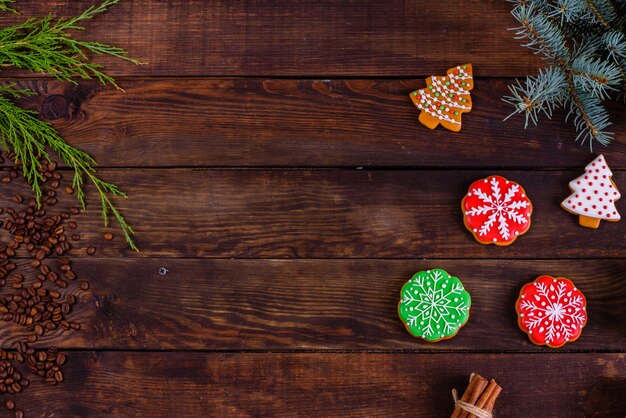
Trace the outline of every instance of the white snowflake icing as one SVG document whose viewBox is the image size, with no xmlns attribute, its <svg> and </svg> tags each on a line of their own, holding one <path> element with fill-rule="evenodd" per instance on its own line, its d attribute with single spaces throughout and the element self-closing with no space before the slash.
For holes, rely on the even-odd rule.
<svg viewBox="0 0 626 418">
<path fill-rule="evenodd" d="M 407 283 L 403 292 L 401 303 L 405 305 L 406 310 L 416 313 L 407 315 L 407 326 L 420 328 L 422 337 L 432 339 L 454 334 L 465 323 L 470 306 L 463 294 L 467 294 L 459 280 L 451 277 L 444 270 L 428 270 L 426 275 L 417 275 Z"/>
<path fill-rule="evenodd" d="M 521 225 L 525 225 L 528 221 L 525 215 L 518 212 L 519 209 L 523 209 L 529 207 L 531 203 L 526 200 L 513 200 L 513 198 L 520 189 L 520 186 L 513 183 L 503 196 L 497 177 L 492 177 L 489 181 L 491 190 L 491 194 L 487 194 L 479 188 L 474 188 L 471 192 L 481 200 L 484 204 L 470 209 L 465 212 L 466 215 L 474 216 L 486 214 L 489 214 L 488 218 L 476 232 L 481 236 L 487 235 L 493 226 L 497 223 L 497 228 L 502 238 L 507 241 L 511 236 L 509 222 L 509 220 Z M 520 197 L 525 198 L 524 193 Z"/>
<path fill-rule="evenodd" d="M 522 296 L 520 319 L 523 325 L 527 328 L 530 335 L 534 332 L 545 335 L 545 341 L 548 345 L 562 338 L 567 341 L 577 334 L 586 321 L 584 301 L 582 296 L 573 294 L 575 289 L 567 291 L 567 284 L 561 280 L 554 286 L 555 279 L 549 286 L 542 282 L 532 283 L 538 293 L 529 298 Z"/>
</svg>

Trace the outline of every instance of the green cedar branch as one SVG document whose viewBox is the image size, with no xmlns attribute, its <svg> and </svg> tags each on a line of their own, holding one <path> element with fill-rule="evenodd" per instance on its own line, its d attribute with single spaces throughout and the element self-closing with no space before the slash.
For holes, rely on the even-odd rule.
<svg viewBox="0 0 626 418">
<path fill-rule="evenodd" d="M 7 4 L 12 3 L 16 2 L 14 1 L 16 0 L 0 0 L 0 12 L 5 12 L 18 13 L 18 12 Z"/>
<path fill-rule="evenodd" d="M 94 159 L 86 153 L 67 144 L 50 124 L 37 118 L 37 112 L 20 108 L 5 96 L 0 96 L 0 142 L 5 149 L 15 153 L 15 163 L 21 165 L 25 177 L 33 189 L 38 203 L 40 204 L 43 196 L 41 184 L 45 179 L 42 175 L 43 170 L 42 161 L 50 161 L 50 154 L 45 150 L 47 146 L 54 152 L 69 166 L 74 170 L 73 185 L 80 203 L 85 208 L 84 180 L 85 175 L 94 184 L 100 196 L 102 207 L 102 213 L 104 224 L 108 226 L 108 213 L 112 213 L 119 223 L 129 245 L 132 249 L 138 250 L 132 239 L 133 231 L 108 196 L 120 196 L 125 198 L 128 196 L 113 184 L 105 182 L 98 177 L 95 167 L 96 163 Z M 1 86 L 0 91 L 15 97 L 19 97 L 27 92 L 21 90 L 16 90 L 9 86 Z"/>
<path fill-rule="evenodd" d="M 103 66 L 88 61 L 87 53 L 92 53 L 100 55 L 108 55 L 137 64 L 144 63 L 128 56 L 127 52 L 121 48 L 91 41 L 81 41 L 73 38 L 69 30 L 85 30 L 78 24 L 82 21 L 91 19 L 96 15 L 105 11 L 111 6 L 119 2 L 119 0 L 106 0 L 98 7 L 91 6 L 78 16 L 70 19 L 62 18 L 56 20 L 50 15 L 41 19 L 31 18 L 20 24 L 0 29 L 0 66 L 21 68 L 38 73 L 47 73 L 62 81 L 76 83 L 76 79 L 96 79 L 104 84 L 109 83 L 119 88 L 112 77 L 103 72 Z"/>
<path fill-rule="evenodd" d="M 90 7 L 76 17 L 53 19 L 50 15 L 40 19 L 32 18 L 18 24 L 0 29 L 0 67 L 15 67 L 37 73 L 47 73 L 64 82 L 77 83 L 77 79 L 96 79 L 103 84 L 111 84 L 119 89 L 113 77 L 105 74 L 103 66 L 89 62 L 88 54 L 109 55 L 136 64 L 143 64 L 138 60 L 129 57 L 127 52 L 120 48 L 97 42 L 74 39 L 70 31 L 84 30 L 81 22 L 91 19 L 96 15 L 105 12 L 108 7 L 117 4 L 120 0 L 105 0 L 100 5 Z M 88 154 L 67 144 L 50 124 L 37 118 L 36 112 L 18 107 L 11 99 L 36 93 L 17 89 L 13 85 L 0 86 L 0 143 L 5 149 L 14 153 L 16 164 L 21 165 L 25 178 L 33 189 L 40 205 L 42 197 L 42 161 L 50 161 L 50 156 L 46 149 L 50 149 L 74 170 L 73 185 L 79 202 L 85 207 L 84 178 L 89 179 L 99 193 L 104 224 L 108 226 L 110 213 L 116 218 L 130 247 L 137 250 L 132 238 L 134 232 L 113 203 L 112 196 L 128 197 L 118 187 L 99 178 L 95 169 L 96 161 Z M 9 5 L 15 0 L 0 0 L 0 11 L 16 12 Z"/>
</svg>

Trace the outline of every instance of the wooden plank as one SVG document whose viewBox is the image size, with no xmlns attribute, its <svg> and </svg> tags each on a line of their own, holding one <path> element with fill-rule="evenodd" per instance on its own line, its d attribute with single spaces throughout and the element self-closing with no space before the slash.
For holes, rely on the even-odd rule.
<svg viewBox="0 0 626 418">
<path fill-rule="evenodd" d="M 481 79 L 473 92 L 474 110 L 464 117 L 462 133 L 454 134 L 442 128 L 432 131 L 418 123 L 418 112 L 411 103 L 407 93 L 424 85 L 424 80 L 325 80 L 245 79 L 175 79 L 153 80 L 129 79 L 122 82 L 127 94 L 111 89 L 102 89 L 98 83 L 83 83 L 79 86 L 41 80 L 21 82 L 19 86 L 37 91 L 40 95 L 23 100 L 22 104 L 39 111 L 58 128 L 68 141 L 93 154 L 103 166 L 258 166 L 356 167 L 361 166 L 428 167 L 583 168 L 592 158 L 588 147 L 573 142 L 576 135 L 572 126 L 563 122 L 564 115 L 557 113 L 551 121 L 544 117 L 540 126 L 524 129 L 524 117 L 518 116 L 506 122 L 502 121 L 512 109 L 499 99 L 508 94 L 509 79 Z M 612 168 L 626 168 L 626 121 L 623 104 L 610 105 L 616 138 L 608 148 L 596 146 L 595 151 L 605 152 Z"/>
<path fill-rule="evenodd" d="M 467 0 L 461 8 L 457 1 L 396 0 L 384 2 L 313 0 L 260 2 L 245 0 L 230 1 L 178 0 L 165 2 L 157 0 L 125 1 L 86 25 L 90 29 L 79 37 L 119 45 L 149 64 L 141 67 L 110 59 L 97 59 L 117 75 L 170 75 L 179 76 L 220 75 L 402 76 L 428 75 L 462 62 L 472 62 L 479 74 L 493 76 L 524 75 L 537 70 L 539 59 L 515 41 L 513 33 L 506 29 L 519 25 L 510 15 L 511 5 L 497 0 Z M 18 6 L 25 16 L 45 16 L 50 12 L 57 16 L 76 15 L 94 1 L 43 1 L 21 1 Z M 20 21 L 23 17 L 2 14 L 3 25 Z"/>
<path fill-rule="evenodd" d="M 474 260 L 203 260 L 149 258 L 145 259 L 81 259 L 72 264 L 80 279 L 89 279 L 91 286 L 88 291 L 79 291 L 79 283 L 71 283 L 69 292 L 78 295 L 81 302 L 68 317 L 82 324 L 81 332 L 54 332 L 39 339 L 37 345 L 77 349 L 210 350 L 273 349 L 289 350 L 318 349 L 349 350 L 373 349 L 423 351 L 450 351 L 548 352 L 547 348 L 534 346 L 517 326 L 514 304 L 521 286 L 542 274 L 563 275 L 572 279 L 584 293 L 588 301 L 589 321 L 580 339 L 557 351 L 624 351 L 623 328 L 618 325 L 626 312 L 623 301 L 626 297 L 626 260 L 564 260 L 558 261 Z M 443 268 L 461 278 L 472 297 L 471 319 L 454 339 L 436 344 L 428 343 L 410 336 L 397 316 L 396 309 L 401 286 L 417 271 L 436 267 Z M 0 346 L 11 347 L 25 335 L 22 327 L 5 325 L 0 328 Z M 33 274 L 29 263 L 20 263 L 18 271 L 28 277 Z M 167 274 L 158 274 L 163 267 Z"/>
<path fill-rule="evenodd" d="M 79 221 L 81 238 L 76 254 L 83 254 L 87 245 L 102 245 L 99 255 L 232 258 L 592 258 L 626 258 L 626 222 L 604 223 L 596 230 L 580 227 L 576 217 L 561 209 L 558 203 L 570 193 L 567 184 L 581 171 L 498 171 L 502 176 L 521 183 L 534 203 L 533 225 L 528 233 L 508 247 L 485 246 L 477 243 L 463 225 L 460 202 L 471 182 L 495 173 L 482 171 L 350 171 L 268 170 L 135 169 L 131 170 L 102 170 L 102 177 L 117 184 L 131 195 L 131 199 L 118 201 L 129 222 L 136 228 L 139 254 L 125 247 L 120 233 L 110 245 L 103 242 L 99 202 L 92 198 L 89 209 Z M 27 187 L 16 181 L 0 189 L 0 198 L 9 203 L 16 192 L 24 193 Z M 618 186 L 626 184 L 626 171 L 616 171 L 613 179 Z M 618 209 L 624 214 L 623 200 L 617 202 Z"/>
<path fill-rule="evenodd" d="M 316 417 L 341 416 L 448 417 L 453 409 L 451 389 L 464 390 L 470 372 L 477 371 L 496 380 L 504 388 L 496 406 L 499 417 L 620 417 L 626 408 L 624 376 L 626 372 L 626 354 L 525 354 L 511 355 L 462 353 L 451 355 L 415 354 L 274 353 L 256 354 L 211 353 L 105 352 L 101 353 L 70 353 L 65 369 L 65 383 L 50 388 L 36 381 L 23 393 L 14 397 L 18 406 L 23 407 L 28 416 L 59 416 L 68 417 L 91 416 L 139 417 L 240 416 L 297 416 Z"/>
</svg>

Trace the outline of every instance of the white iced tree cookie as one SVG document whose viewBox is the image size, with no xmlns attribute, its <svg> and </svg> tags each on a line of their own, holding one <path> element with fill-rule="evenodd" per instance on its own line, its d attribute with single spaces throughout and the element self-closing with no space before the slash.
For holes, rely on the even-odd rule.
<svg viewBox="0 0 626 418">
<path fill-rule="evenodd" d="M 566 210 L 571 213 L 579 215 L 579 225 L 590 228 L 598 228 L 601 220 L 616 222 L 620 220 L 620 216 L 616 208 L 615 203 L 621 196 L 617 188 L 612 179 L 612 174 L 602 154 L 600 155 L 585 167 L 585 174 L 571 181 L 568 185 L 573 193 L 560 204 Z"/>
</svg>

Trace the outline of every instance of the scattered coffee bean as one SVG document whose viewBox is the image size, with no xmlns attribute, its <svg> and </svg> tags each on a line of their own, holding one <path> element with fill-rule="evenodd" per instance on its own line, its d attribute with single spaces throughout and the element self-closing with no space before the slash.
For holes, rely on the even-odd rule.
<svg viewBox="0 0 626 418">
<path fill-rule="evenodd" d="M 69 240 L 80 241 L 80 234 L 69 234 L 70 230 L 78 229 L 78 225 L 73 217 L 81 213 L 80 207 L 72 207 L 64 211 L 53 207 L 60 204 L 57 190 L 63 178 L 54 162 L 42 161 L 41 183 L 44 199 L 40 208 L 35 199 L 18 194 L 11 195 L 14 207 L 0 207 L 0 226 L 10 238 L 5 244 L 0 242 L 0 287 L 5 287 L 9 283 L 11 288 L 0 294 L 0 320 L 22 326 L 26 331 L 22 339 L 17 341 L 17 351 L 7 351 L 0 349 L 0 394 L 18 394 L 30 385 L 30 380 L 23 378 L 22 374 L 30 373 L 48 385 L 56 385 L 66 380 L 61 367 L 66 361 L 66 356 L 55 349 L 41 350 L 31 346 L 37 342 L 41 343 L 47 333 L 57 330 L 79 330 L 82 324 L 71 320 L 73 308 L 78 302 L 78 297 L 73 293 L 80 289 L 84 291 L 89 289 L 89 283 L 83 279 L 78 286 L 71 282 L 77 278 L 69 258 L 65 256 L 72 247 Z M 15 400 L 4 398 L 5 408 L 14 411 L 14 417 L 24 417 L 24 412 L 16 407 Z M 2 178 L 2 184 L 8 184 L 19 178 L 18 169 L 10 169 Z M 16 252 L 30 256 L 30 265 L 12 262 Z M 15 154 L 3 153 L 0 162 L 15 160 Z M 71 185 L 61 187 L 68 195 L 75 192 Z M 86 250 L 87 254 L 94 255 L 97 249 L 90 245 Z M 113 234 L 108 232 L 103 234 L 105 240 L 113 240 Z M 58 256 L 58 263 L 49 257 Z"/>
</svg>

